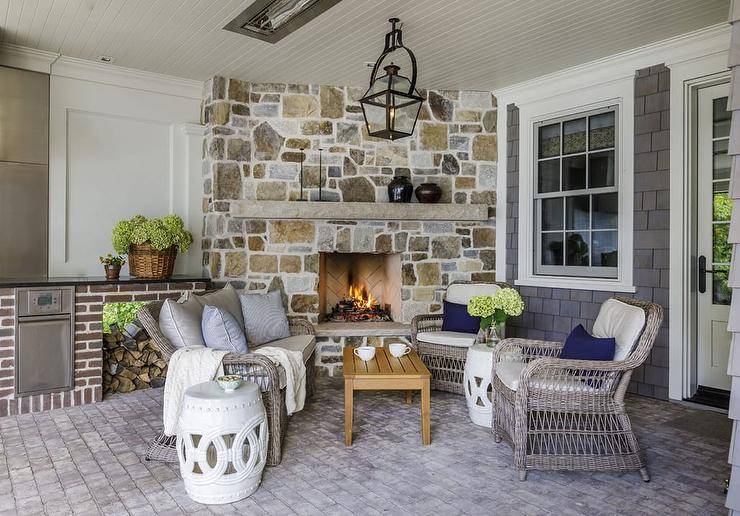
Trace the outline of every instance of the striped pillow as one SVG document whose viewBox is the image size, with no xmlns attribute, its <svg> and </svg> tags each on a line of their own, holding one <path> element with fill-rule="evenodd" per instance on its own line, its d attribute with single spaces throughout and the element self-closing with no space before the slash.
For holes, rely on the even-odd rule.
<svg viewBox="0 0 740 516">
<path fill-rule="evenodd" d="M 289 325 L 280 291 L 273 291 L 265 294 L 241 294 L 240 299 L 245 326 L 247 341 L 250 345 L 258 345 L 289 337 L 290 333 Z"/>
</svg>

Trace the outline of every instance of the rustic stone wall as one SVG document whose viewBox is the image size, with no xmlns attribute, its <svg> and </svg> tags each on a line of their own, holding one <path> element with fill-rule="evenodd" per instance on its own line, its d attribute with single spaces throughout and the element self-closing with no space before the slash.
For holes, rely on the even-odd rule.
<svg viewBox="0 0 740 516">
<path fill-rule="evenodd" d="M 185 291 L 203 292 L 206 288 L 206 282 L 136 283 L 79 285 L 75 287 L 75 304 L 74 365 L 75 387 L 70 391 L 19 397 L 14 396 L 15 363 L 14 354 L 15 347 L 14 328 L 15 306 L 13 289 L 0 289 L 0 417 L 92 403 L 101 401 L 103 368 L 102 351 L 103 338 L 102 329 L 102 317 L 103 305 L 109 302 L 162 300 L 168 298 L 179 298 Z"/>
<path fill-rule="evenodd" d="M 207 129 L 204 144 L 204 268 L 216 282 L 232 281 L 253 291 L 282 290 L 290 314 L 318 321 L 318 252 L 401 253 L 403 322 L 409 322 L 415 314 L 441 311 L 441 294 L 448 283 L 455 280 L 493 280 L 495 265 L 495 194 L 497 152 L 496 103 L 490 92 L 424 91 L 426 102 L 414 136 L 394 142 L 368 137 L 357 99 L 365 92 L 361 89 L 324 85 L 260 84 L 216 77 L 205 85 L 202 116 Z M 246 219 L 229 215 L 230 204 L 252 200 L 295 200 L 300 196 L 299 166 L 301 146 L 307 150 L 304 170 L 305 198 L 317 200 L 319 175 L 323 184 L 322 198 L 331 201 L 387 202 L 387 185 L 396 174 L 408 175 L 414 184 L 436 181 L 443 189 L 442 203 L 488 204 L 490 219 L 481 223 L 397 221 L 334 221 Z M 324 149 L 319 173 L 319 148 Z"/>
</svg>

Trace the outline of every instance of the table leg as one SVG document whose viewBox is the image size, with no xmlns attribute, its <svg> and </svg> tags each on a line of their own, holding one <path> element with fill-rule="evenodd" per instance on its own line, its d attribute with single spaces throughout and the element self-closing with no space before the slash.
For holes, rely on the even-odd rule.
<svg viewBox="0 0 740 516">
<path fill-rule="evenodd" d="M 422 379 L 421 396 L 421 410 L 422 440 L 424 445 L 427 445 L 431 443 L 430 421 L 430 379 Z"/>
<path fill-rule="evenodd" d="M 406 392 L 405 399 L 405 403 L 410 405 L 412 403 L 413 397 L 413 391 L 411 390 L 407 390 Z"/>
<path fill-rule="evenodd" d="M 352 443 L 353 408 L 353 384 L 352 380 L 345 380 L 345 405 L 344 409 L 345 413 L 344 423 L 345 445 L 349 447 Z"/>
</svg>

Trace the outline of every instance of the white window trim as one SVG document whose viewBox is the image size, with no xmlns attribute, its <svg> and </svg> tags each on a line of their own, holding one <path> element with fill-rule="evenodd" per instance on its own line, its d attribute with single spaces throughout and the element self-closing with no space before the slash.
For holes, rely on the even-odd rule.
<svg viewBox="0 0 740 516">
<path fill-rule="evenodd" d="M 634 200 L 633 153 L 634 131 L 634 77 L 627 77 L 603 84 L 568 92 L 541 100 L 536 100 L 519 105 L 519 158 L 518 263 L 518 278 L 515 285 L 623 292 L 635 292 L 633 281 L 633 212 Z M 535 124 L 551 119 L 608 107 L 617 104 L 617 152 L 619 195 L 619 257 L 617 279 L 564 276 L 546 276 L 534 274 L 534 139 Z"/>
</svg>

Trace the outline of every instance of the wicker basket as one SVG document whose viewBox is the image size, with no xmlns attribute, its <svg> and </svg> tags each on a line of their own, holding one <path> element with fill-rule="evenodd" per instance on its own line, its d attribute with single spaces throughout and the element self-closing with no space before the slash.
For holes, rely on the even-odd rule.
<svg viewBox="0 0 740 516">
<path fill-rule="evenodd" d="M 165 279 L 172 275 L 177 254 L 177 247 L 173 245 L 169 248 L 162 250 L 157 250 L 147 243 L 142 244 L 131 244 L 129 248 L 128 258 L 129 262 L 130 274 L 135 277 L 149 279 Z"/>
</svg>

